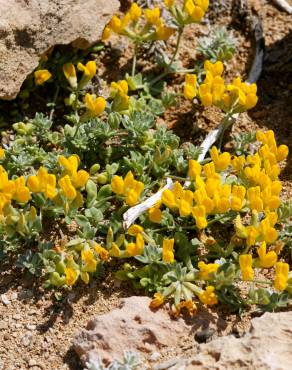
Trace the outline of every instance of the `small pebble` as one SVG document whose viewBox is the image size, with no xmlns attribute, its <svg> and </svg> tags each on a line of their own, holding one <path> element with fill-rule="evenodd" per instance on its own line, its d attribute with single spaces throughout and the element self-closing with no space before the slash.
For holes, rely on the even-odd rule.
<svg viewBox="0 0 292 370">
<path fill-rule="evenodd" d="M 22 339 L 22 344 L 26 347 L 30 345 L 32 337 L 32 334 L 30 333 L 28 333 L 24 335 Z"/>
<path fill-rule="evenodd" d="M 8 328 L 8 323 L 4 321 L 0 321 L 0 330 L 4 330 Z"/>
<path fill-rule="evenodd" d="M 7 296 L 4 294 L 1 295 L 1 300 L 3 304 L 7 306 L 11 303 Z"/>
<path fill-rule="evenodd" d="M 10 299 L 13 301 L 17 300 L 18 299 L 18 295 L 17 292 L 13 292 L 11 295 Z"/>
<path fill-rule="evenodd" d="M 20 320 L 21 319 L 21 315 L 19 314 L 15 314 L 14 316 L 13 314 L 13 319 L 16 320 Z"/>
<path fill-rule="evenodd" d="M 195 336 L 195 340 L 199 343 L 206 343 L 208 339 L 210 339 L 216 330 L 208 328 L 207 329 L 196 332 Z"/>
<path fill-rule="evenodd" d="M 36 325 L 34 324 L 27 324 L 26 327 L 28 330 L 35 330 L 36 329 Z"/>
<path fill-rule="evenodd" d="M 151 356 L 150 356 L 149 360 L 155 362 L 153 361 L 157 361 L 161 356 L 162 355 L 158 352 L 152 352 Z"/>
</svg>

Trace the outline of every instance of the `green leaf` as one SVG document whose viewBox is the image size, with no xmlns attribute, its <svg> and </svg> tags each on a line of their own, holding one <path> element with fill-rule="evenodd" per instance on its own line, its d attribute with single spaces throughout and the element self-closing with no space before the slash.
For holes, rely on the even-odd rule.
<svg viewBox="0 0 292 370">
<path fill-rule="evenodd" d="M 92 207 L 94 203 L 97 198 L 97 187 L 95 183 L 90 179 L 87 182 L 86 187 L 87 195 L 87 199 L 86 204 L 88 208 L 90 208 Z"/>
</svg>

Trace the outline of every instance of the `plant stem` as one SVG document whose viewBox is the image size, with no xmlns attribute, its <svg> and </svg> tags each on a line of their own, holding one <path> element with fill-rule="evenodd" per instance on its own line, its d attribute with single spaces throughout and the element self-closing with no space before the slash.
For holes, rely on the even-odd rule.
<svg viewBox="0 0 292 370">
<path fill-rule="evenodd" d="M 176 44 L 175 50 L 172 57 L 170 61 L 166 67 L 166 70 L 170 70 L 173 63 L 176 57 L 178 52 L 181 39 L 183 32 L 183 28 L 179 28 L 178 32 L 178 36 Z"/>
<path fill-rule="evenodd" d="M 75 112 L 75 116 L 77 123 L 75 132 L 73 136 L 73 140 L 75 138 L 79 130 L 80 126 L 81 123 L 80 118 L 78 114 L 77 109 Z"/>
<path fill-rule="evenodd" d="M 151 81 L 149 82 L 149 86 L 152 86 L 159 81 L 164 77 L 171 73 L 176 73 L 176 71 L 171 72 L 171 67 L 176 57 L 178 52 L 181 39 L 183 32 L 183 28 L 179 28 L 178 33 L 178 35 L 175 49 L 170 61 L 165 68 L 165 71 L 161 74 L 159 75 Z"/>
<path fill-rule="evenodd" d="M 53 99 L 53 103 L 52 101 L 53 105 L 52 108 L 50 112 L 49 119 L 52 120 L 54 114 L 56 103 L 56 101 L 58 97 L 60 89 L 60 88 L 59 84 L 56 89 L 55 94 Z"/>
</svg>

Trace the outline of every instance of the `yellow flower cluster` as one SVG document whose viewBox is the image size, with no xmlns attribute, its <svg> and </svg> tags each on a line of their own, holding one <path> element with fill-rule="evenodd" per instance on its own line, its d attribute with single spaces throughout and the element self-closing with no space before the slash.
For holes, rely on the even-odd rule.
<svg viewBox="0 0 292 370">
<path fill-rule="evenodd" d="M 212 263 L 206 264 L 205 262 L 201 261 L 198 263 L 199 271 L 199 278 L 202 280 L 206 280 L 210 279 L 210 275 L 216 273 L 219 267 L 220 266 L 216 263 Z"/>
<path fill-rule="evenodd" d="M 129 109 L 130 98 L 128 95 L 128 91 L 129 89 L 128 84 L 126 80 L 121 80 L 117 82 L 112 82 L 111 85 L 110 95 L 113 100 L 112 106 L 112 110 L 119 112 L 125 111 Z"/>
<path fill-rule="evenodd" d="M 84 98 L 84 101 L 85 105 L 89 112 L 91 116 L 98 116 L 104 112 L 106 105 L 106 100 L 102 97 L 96 97 L 96 95 L 87 93 Z"/>
<path fill-rule="evenodd" d="M 166 26 L 161 16 L 161 10 L 157 7 L 150 9 L 148 8 L 143 11 L 137 3 L 133 3 L 127 13 L 121 18 L 115 15 L 111 19 L 104 29 L 102 39 L 105 41 L 110 37 L 112 32 L 129 37 L 137 43 L 155 40 L 167 40 L 175 31 L 174 29 Z"/>
<path fill-rule="evenodd" d="M 258 140 L 262 143 L 258 152 L 252 155 L 231 158 L 230 153 L 220 153 L 214 146 L 210 151 L 212 161 L 202 166 L 196 160 L 190 160 L 188 176 L 193 180 L 195 191 L 184 189 L 180 183 L 176 182 L 171 190 L 167 189 L 163 192 L 161 200 L 163 205 L 174 211 L 178 211 L 181 217 L 193 216 L 199 229 L 204 229 L 208 226 L 207 215 L 223 214 L 231 210 L 238 212 L 249 210 L 253 212 L 253 224 L 246 227 L 241 224 L 240 214 L 237 217 L 235 225 L 238 236 L 247 240 L 247 246 L 253 245 L 258 241 L 265 241 L 270 244 L 276 240 L 278 235 L 274 227 L 277 221 L 276 209 L 280 206 L 281 202 L 279 196 L 282 187 L 278 177 L 280 171 L 278 161 L 283 160 L 288 154 L 288 148 L 284 145 L 277 147 L 272 130 L 265 133 L 257 133 Z M 237 184 L 230 185 L 223 180 L 224 176 L 220 175 L 223 171 L 237 176 Z M 265 212 L 265 217 L 259 223 L 257 212 Z"/>
<path fill-rule="evenodd" d="M 165 6 L 166 6 L 175 19 L 176 23 L 178 23 L 181 27 L 188 24 L 200 22 L 204 16 L 208 8 L 209 4 L 209 0 L 184 0 L 183 7 L 179 6 L 179 2 L 172 0 L 164 0 Z"/>
<path fill-rule="evenodd" d="M 275 265 L 275 269 L 274 288 L 279 291 L 283 291 L 287 288 L 289 275 L 289 264 L 284 262 L 277 262 L 277 256 L 275 252 L 271 251 L 267 253 L 266 252 L 265 244 L 263 243 L 261 247 L 257 249 L 258 253 L 260 262 L 260 267 L 267 268 L 271 267 Z M 243 254 L 239 256 L 239 263 L 242 276 L 242 279 L 246 281 L 252 281 L 254 278 L 253 263 L 253 259 L 251 254 Z"/>
<path fill-rule="evenodd" d="M 184 11 L 186 12 L 187 16 L 187 22 L 190 23 L 196 22 L 200 22 L 204 16 L 206 11 L 207 11 L 209 4 L 209 0 L 185 0 L 184 3 Z"/>
<path fill-rule="evenodd" d="M 231 84 L 226 84 L 222 77 L 223 69 L 224 71 L 223 63 L 220 61 L 213 63 L 207 60 L 204 64 L 205 78 L 202 84 L 198 85 L 197 80 L 197 76 L 193 74 L 188 74 L 185 76 L 184 95 L 186 99 L 191 100 L 198 96 L 204 106 L 214 105 L 220 108 L 225 112 L 233 112 L 233 113 L 245 111 L 254 107 L 258 101 L 256 84 L 250 84 L 241 81 L 240 76 L 234 79 Z"/>
<path fill-rule="evenodd" d="M 28 187 L 26 186 L 26 182 L 23 176 L 13 179 L 9 179 L 8 175 L 5 169 L 0 165 L 0 215 L 3 215 L 5 212 L 5 207 L 9 206 L 13 200 L 19 203 L 27 203 L 31 198 L 30 192 Z"/>
<path fill-rule="evenodd" d="M 75 90 L 77 89 L 80 90 L 86 86 L 91 79 L 95 76 L 96 72 L 96 64 L 94 61 L 90 61 L 85 64 L 85 65 L 79 62 L 77 65 L 77 68 L 80 72 L 84 72 L 83 73 L 82 77 L 78 84 L 76 69 L 73 63 L 68 63 L 63 66 L 63 72 L 65 77 L 69 83 L 72 89 Z"/>
<path fill-rule="evenodd" d="M 137 204 L 140 198 L 140 196 L 144 188 L 144 184 L 142 182 L 135 180 L 133 175 L 131 171 L 129 171 L 125 177 L 124 180 L 122 177 L 115 175 L 112 180 L 111 182 L 112 190 L 115 194 L 120 195 L 125 197 L 125 201 L 129 206 L 133 206 Z"/>
<path fill-rule="evenodd" d="M 93 273 L 96 271 L 98 263 L 109 259 L 109 252 L 98 244 L 92 241 L 75 244 L 72 251 L 72 247 L 62 248 L 57 246 L 55 250 L 60 256 L 61 260 L 56 264 L 56 271 L 52 272 L 49 280 L 52 285 L 59 286 L 65 285 L 72 286 L 76 283 L 79 277 L 84 283 L 88 284 L 90 277 L 89 273 Z"/>
<path fill-rule="evenodd" d="M 78 171 L 79 159 L 75 154 L 67 158 L 61 155 L 58 159 L 59 164 L 62 166 L 63 170 L 61 176 L 57 183 L 57 178 L 55 174 L 49 174 L 46 168 L 40 167 L 35 175 L 29 176 L 27 180 L 27 188 L 33 193 L 42 193 L 46 199 L 51 199 L 56 205 L 63 205 L 62 198 L 63 196 L 66 200 L 65 204 L 67 208 L 67 201 L 76 201 L 76 206 L 81 206 L 83 202 L 81 192 L 77 191 L 85 186 L 89 178 L 89 174 L 83 170 Z"/>
<path fill-rule="evenodd" d="M 202 303 L 208 305 L 214 305 L 218 303 L 218 299 L 215 292 L 215 287 L 213 286 L 207 286 L 204 291 L 203 291 L 199 294 L 199 298 Z"/>
</svg>

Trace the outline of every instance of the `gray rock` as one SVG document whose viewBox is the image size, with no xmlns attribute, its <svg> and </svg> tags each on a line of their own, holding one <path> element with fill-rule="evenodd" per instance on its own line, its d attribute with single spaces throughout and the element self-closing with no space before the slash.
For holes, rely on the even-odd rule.
<svg viewBox="0 0 292 370">
<path fill-rule="evenodd" d="M 101 36 L 102 30 L 112 14 L 118 10 L 119 4 L 119 0 L 40 0 L 0 0 L 0 99 L 10 100 L 16 97 L 25 78 L 37 67 L 40 57 L 53 46 L 57 44 L 72 44 L 79 48 L 86 48 L 98 40 Z"/>
<path fill-rule="evenodd" d="M 188 333 L 190 329 L 182 318 L 173 321 L 166 309 L 160 309 L 155 312 L 149 309 L 150 298 L 133 296 L 129 298 L 124 299 L 120 308 L 113 310 L 106 314 L 100 315 L 89 321 L 87 328 L 79 333 L 73 343 L 74 348 L 83 363 L 95 361 L 99 358 L 103 361 L 108 362 L 122 359 L 125 350 L 140 353 L 141 357 L 148 360 L 154 352 L 158 352 L 162 349 L 172 347 L 179 345 L 179 338 L 184 333 Z"/>
<path fill-rule="evenodd" d="M 230 335 L 218 338 L 206 344 L 199 345 L 197 355 L 190 359 L 186 359 L 176 360 L 172 363 L 166 363 L 153 368 L 156 370 L 237 370 L 290 370 L 292 362 L 292 312 L 284 312 L 282 313 L 266 313 L 262 317 L 253 319 L 250 331 L 240 338 L 236 338 Z"/>
</svg>

